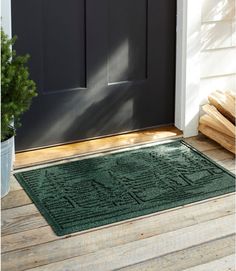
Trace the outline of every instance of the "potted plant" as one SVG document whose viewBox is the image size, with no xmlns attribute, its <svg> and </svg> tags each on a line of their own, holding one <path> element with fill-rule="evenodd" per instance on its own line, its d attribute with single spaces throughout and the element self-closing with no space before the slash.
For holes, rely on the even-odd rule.
<svg viewBox="0 0 236 271">
<path fill-rule="evenodd" d="M 5 196 L 9 191 L 10 176 L 12 165 L 13 144 L 14 142 L 15 128 L 20 125 L 20 118 L 23 112 L 25 112 L 30 106 L 32 98 L 36 96 L 36 86 L 34 81 L 30 80 L 28 69 L 26 65 L 30 55 L 18 56 L 15 50 L 11 50 L 15 42 L 16 37 L 9 39 L 1 28 L 1 197 Z"/>
</svg>

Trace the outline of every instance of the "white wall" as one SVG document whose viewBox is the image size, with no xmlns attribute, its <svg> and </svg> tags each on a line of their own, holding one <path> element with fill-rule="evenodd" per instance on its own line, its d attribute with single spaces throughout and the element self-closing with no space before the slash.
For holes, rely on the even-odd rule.
<svg viewBox="0 0 236 271">
<path fill-rule="evenodd" d="M 184 136 L 187 137 L 198 135 L 198 127 L 199 117 L 201 113 L 201 105 L 207 101 L 207 96 L 215 90 L 231 90 L 236 92 L 236 0 L 177 0 L 178 5 L 177 24 L 177 44 L 176 79 L 176 101 L 175 124 L 179 129 L 183 130 Z"/>
<path fill-rule="evenodd" d="M 11 37 L 12 33 L 11 20 L 11 0 L 1 0 L 1 25 L 3 28 L 3 29 L 8 36 Z"/>
<path fill-rule="evenodd" d="M 208 94 L 217 89 L 222 90 L 229 89 L 236 92 L 236 0 L 202 0 L 201 21 L 201 42 L 200 65 L 201 69 L 200 88 L 200 104 L 206 103 Z"/>
</svg>

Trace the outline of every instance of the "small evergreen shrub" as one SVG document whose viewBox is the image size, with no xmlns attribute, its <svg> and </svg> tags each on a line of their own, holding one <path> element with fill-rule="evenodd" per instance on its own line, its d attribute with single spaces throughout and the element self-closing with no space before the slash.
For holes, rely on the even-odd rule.
<svg viewBox="0 0 236 271">
<path fill-rule="evenodd" d="M 1 28 L 1 142 L 6 140 L 15 134 L 15 128 L 20 126 L 20 117 L 25 111 L 29 109 L 33 97 L 37 96 L 36 90 L 36 86 L 34 81 L 29 79 L 29 73 L 28 69 L 26 65 L 29 59 L 29 55 L 21 56 L 16 55 L 16 51 L 11 49 L 14 44 L 16 40 L 16 36 L 11 39 L 10 40 Z M 14 128 L 11 126 L 14 122 Z"/>
</svg>

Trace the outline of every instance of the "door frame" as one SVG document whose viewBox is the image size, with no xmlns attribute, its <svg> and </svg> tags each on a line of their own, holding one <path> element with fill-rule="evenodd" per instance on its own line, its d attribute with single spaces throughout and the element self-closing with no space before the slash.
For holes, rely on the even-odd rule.
<svg viewBox="0 0 236 271">
<path fill-rule="evenodd" d="M 199 97 L 200 89 L 200 62 L 201 40 L 201 16 L 202 0 L 177 0 L 177 31 L 176 54 L 176 68 L 175 113 L 175 126 L 183 131 L 184 137 L 194 136 L 198 134 L 198 126 L 200 107 L 200 101 Z"/>
<path fill-rule="evenodd" d="M 187 137 L 197 135 L 198 120 L 199 114 L 199 108 L 200 104 L 199 100 L 200 80 L 200 52 L 201 46 L 200 42 L 201 18 L 201 0 L 177 0 L 176 31 L 176 74 L 175 97 L 175 126 L 179 129 L 183 131 L 184 137 Z M 1 2 L 2 27 L 10 38 L 12 35 L 11 12 L 11 0 L 5 0 Z"/>
</svg>

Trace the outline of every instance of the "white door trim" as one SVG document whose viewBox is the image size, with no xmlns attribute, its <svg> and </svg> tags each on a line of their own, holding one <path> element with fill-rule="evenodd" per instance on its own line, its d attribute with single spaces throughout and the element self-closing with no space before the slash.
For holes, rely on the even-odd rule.
<svg viewBox="0 0 236 271">
<path fill-rule="evenodd" d="M 176 90 L 175 113 L 175 123 L 176 127 L 183 131 L 185 137 L 193 136 L 198 133 L 197 129 L 198 125 L 199 111 L 200 70 L 200 61 L 201 39 L 201 12 L 202 0 L 177 0 L 177 32 L 176 55 Z"/>
</svg>

